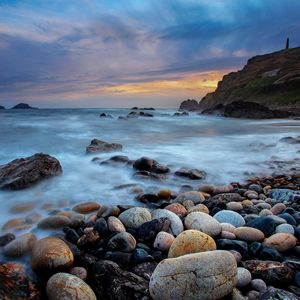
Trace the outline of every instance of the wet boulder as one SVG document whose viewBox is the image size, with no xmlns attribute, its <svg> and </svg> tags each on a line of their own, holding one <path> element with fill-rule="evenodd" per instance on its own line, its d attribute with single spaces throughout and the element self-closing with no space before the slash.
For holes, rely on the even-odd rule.
<svg viewBox="0 0 300 300">
<path fill-rule="evenodd" d="M 57 176 L 62 174 L 62 168 L 59 161 L 55 158 L 47 154 L 39 153 L 30 157 L 17 159 L 12 161 L 7 164 L 0 166 L 0 189 L 19 190 L 27 188 L 37 183 L 46 178 Z"/>
<path fill-rule="evenodd" d="M 93 139 L 90 144 L 86 149 L 86 153 L 90 154 L 91 153 L 104 153 L 116 151 L 121 151 L 122 149 L 122 145 L 117 143 L 110 143 L 96 139 Z"/>
</svg>

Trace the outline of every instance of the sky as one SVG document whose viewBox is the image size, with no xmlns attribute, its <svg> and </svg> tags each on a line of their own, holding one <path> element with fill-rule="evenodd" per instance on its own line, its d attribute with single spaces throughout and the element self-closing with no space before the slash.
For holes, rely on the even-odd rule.
<svg viewBox="0 0 300 300">
<path fill-rule="evenodd" d="M 20 102 L 25 102 L 38 107 L 129 107 L 134 106 L 177 107 L 182 100 L 189 98 L 199 100 L 209 92 L 214 90 L 224 74 L 242 68 L 249 58 L 255 55 L 281 50 L 288 35 L 291 47 L 300 46 L 300 0 L 50 0 L 0 0 L 0 104 L 9 107 Z"/>
</svg>

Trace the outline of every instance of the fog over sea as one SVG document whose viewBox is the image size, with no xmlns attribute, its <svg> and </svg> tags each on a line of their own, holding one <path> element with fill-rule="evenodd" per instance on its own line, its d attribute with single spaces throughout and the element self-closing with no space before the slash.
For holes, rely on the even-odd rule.
<svg viewBox="0 0 300 300">
<path fill-rule="evenodd" d="M 60 203 L 62 199 L 70 201 L 70 208 L 75 202 L 95 200 L 102 204 L 137 204 L 129 188 L 115 188 L 121 185 L 135 183 L 146 191 L 154 192 L 164 187 L 178 191 L 183 184 L 190 184 L 194 186 L 204 183 L 227 184 L 234 181 L 242 181 L 251 175 L 269 174 L 272 172 L 270 160 L 290 160 L 299 157 L 300 146 L 278 142 L 281 137 L 300 135 L 300 120 L 252 120 L 228 119 L 212 116 L 205 116 L 192 113 L 186 117 L 173 117 L 175 110 L 163 110 L 147 111 L 154 114 L 153 118 L 139 118 L 119 121 L 118 116 L 130 113 L 130 109 L 40 109 L 38 110 L 6 110 L 0 112 L 0 166 L 17 158 L 30 156 L 39 152 L 50 154 L 59 160 L 63 169 L 63 176 L 46 180 L 31 188 L 20 191 L 0 191 L 0 226 L 8 219 L 14 216 L 10 211 L 11 206 L 17 203 L 32 201 L 37 203 L 37 212 L 44 203 Z M 171 173 L 164 182 L 150 180 L 144 181 L 133 178 L 133 167 L 100 165 L 90 161 L 96 156 L 103 160 L 118 154 L 125 155 L 134 160 L 144 156 L 148 156 L 171 168 Z M 93 138 L 123 144 L 123 151 L 96 155 L 87 155 L 84 150 Z M 171 174 L 181 167 L 197 168 L 206 172 L 208 177 L 204 180 L 184 180 Z M 104 112 L 112 115 L 114 119 L 102 119 L 98 116 Z M 292 166 L 299 166 L 299 161 L 295 161 Z"/>
</svg>

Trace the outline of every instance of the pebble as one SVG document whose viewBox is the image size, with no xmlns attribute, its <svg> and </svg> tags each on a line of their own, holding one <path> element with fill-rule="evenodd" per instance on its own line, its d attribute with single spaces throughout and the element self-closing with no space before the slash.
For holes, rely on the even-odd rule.
<svg viewBox="0 0 300 300">
<path fill-rule="evenodd" d="M 55 237 L 47 237 L 37 241 L 34 245 L 32 252 L 31 265 L 33 270 L 40 271 L 50 271 L 59 269 L 67 269 L 71 267 L 73 263 L 74 259 L 73 255 L 70 249 L 66 243 L 60 239 Z"/>
<path fill-rule="evenodd" d="M 168 255 L 169 258 L 172 258 L 187 254 L 200 252 L 216 250 L 216 245 L 214 240 L 208 235 L 204 233 L 197 230 L 186 230 L 177 236 L 170 248 Z"/>
<path fill-rule="evenodd" d="M 11 219 L 6 222 L 2 227 L 2 231 L 6 231 L 10 229 L 14 229 L 19 226 L 24 224 L 24 219 L 22 218 L 13 218 L 15 219 Z"/>
<path fill-rule="evenodd" d="M 77 204 L 77 205 L 73 207 L 73 211 L 78 212 L 76 213 L 86 214 L 95 211 L 99 210 L 100 206 L 100 204 L 96 202 L 85 202 L 83 203 Z"/>
<path fill-rule="evenodd" d="M 161 199 L 165 200 L 169 200 L 171 198 L 172 192 L 171 190 L 167 189 L 163 189 L 158 192 L 158 197 Z"/>
<path fill-rule="evenodd" d="M 267 286 L 265 282 L 261 279 L 253 279 L 251 282 L 251 287 L 255 290 L 261 293 L 267 290 Z"/>
<path fill-rule="evenodd" d="M 78 277 L 71 274 L 65 273 L 56 273 L 48 280 L 46 288 L 47 295 L 50 300 L 60 300 L 64 299 L 73 300 L 97 300 L 96 296 L 92 289 L 82 280 Z"/>
<path fill-rule="evenodd" d="M 238 278 L 236 287 L 241 288 L 246 286 L 251 282 L 252 278 L 251 274 L 247 269 L 240 267 L 238 267 L 237 270 L 237 278 Z"/>
<path fill-rule="evenodd" d="M 21 203 L 13 205 L 10 209 L 10 212 L 13 213 L 21 213 L 32 210 L 35 206 L 35 203 L 33 202 L 24 202 L 26 203 Z"/>
<path fill-rule="evenodd" d="M 184 201 L 189 200 L 193 201 L 194 205 L 201 203 L 205 201 L 205 198 L 201 192 L 195 191 L 190 191 L 179 194 L 172 202 L 174 203 L 178 203 L 182 204 Z"/>
<path fill-rule="evenodd" d="M 114 216 L 110 216 L 109 218 L 108 216 L 107 223 L 109 231 L 114 232 L 124 232 L 126 231 L 125 227 L 121 221 L 116 217 Z"/>
<path fill-rule="evenodd" d="M 70 219 L 64 216 L 56 215 L 52 216 L 50 216 L 43 219 L 38 223 L 38 227 L 42 229 L 53 229 L 62 228 L 69 225 L 71 221 L 70 220 Z"/>
<path fill-rule="evenodd" d="M 116 251 L 129 252 L 133 251 L 135 249 L 136 245 L 136 241 L 135 239 L 130 233 L 126 232 L 120 232 L 114 236 L 109 240 L 107 245 L 108 249 Z"/>
<path fill-rule="evenodd" d="M 286 208 L 286 205 L 282 203 L 278 203 L 274 205 L 270 210 L 274 215 L 278 215 L 283 212 Z"/>
<path fill-rule="evenodd" d="M 120 221 L 123 223 L 126 228 L 132 228 L 136 229 L 137 228 L 144 223 L 149 221 L 152 219 L 150 211 L 146 208 L 138 207 L 135 207 L 128 209 L 121 213 L 119 216 Z"/>
<path fill-rule="evenodd" d="M 10 257 L 20 257 L 30 252 L 32 249 L 36 240 L 37 240 L 35 235 L 31 233 L 28 233 L 23 235 L 19 236 L 8 244 L 3 248 L 3 254 Z"/>
<path fill-rule="evenodd" d="M 243 209 L 243 205 L 239 202 L 230 202 L 226 204 L 226 208 L 229 210 L 237 212 L 242 210 Z"/>
<path fill-rule="evenodd" d="M 244 225 L 245 225 L 245 221 L 243 217 L 239 214 L 236 212 L 227 210 L 223 210 L 214 215 L 214 218 L 220 222 L 221 223 L 229 223 L 236 227 L 240 227 Z"/>
<path fill-rule="evenodd" d="M 184 255 L 176 258 L 172 258 L 161 261 L 155 269 L 151 277 L 149 287 L 151 297 L 155 300 L 170 299 L 183 299 L 196 300 L 201 299 L 212 300 L 221 298 L 231 293 L 236 285 L 237 279 L 237 267 L 235 259 L 233 255 L 227 251 L 214 250 L 216 251 L 211 251 Z"/>
<path fill-rule="evenodd" d="M 259 212 L 259 216 L 265 216 L 272 215 L 272 212 L 271 211 L 267 209 L 264 209 Z"/>
<path fill-rule="evenodd" d="M 199 212 L 193 212 L 189 214 L 188 214 L 184 221 L 185 227 L 188 229 L 193 229 L 201 231 L 211 236 L 216 236 L 220 234 L 221 230 L 221 226 L 220 224 L 216 219 L 205 213 Z"/>
<path fill-rule="evenodd" d="M 295 231 L 293 226 L 289 224 L 281 224 L 277 226 L 275 232 L 278 233 L 286 233 L 294 235 Z"/>
<path fill-rule="evenodd" d="M 203 204 L 200 204 L 193 206 L 188 209 L 188 214 L 192 212 L 201 212 L 209 214 L 209 210 L 208 210 L 207 206 L 206 206 Z"/>
<path fill-rule="evenodd" d="M 234 230 L 237 228 L 231 224 L 227 223 L 220 223 L 221 226 L 223 231 L 231 232 L 234 233 Z"/>
<path fill-rule="evenodd" d="M 185 217 L 187 215 L 187 211 L 185 207 L 181 204 L 177 203 L 173 203 L 171 204 L 170 204 L 163 209 L 165 209 L 170 211 L 174 213 L 181 218 Z"/>
<path fill-rule="evenodd" d="M 110 216 L 114 216 L 117 217 L 120 213 L 120 209 L 116 206 L 111 206 L 103 205 L 99 210 L 97 213 L 97 214 L 98 217 L 102 217 L 106 218 Z"/>
<path fill-rule="evenodd" d="M 260 230 L 254 228 L 248 227 L 239 227 L 234 230 L 234 234 L 236 235 L 237 239 L 242 240 L 249 242 L 261 241 L 262 240 L 265 238 L 264 233 Z"/>
<path fill-rule="evenodd" d="M 155 248 L 164 252 L 170 251 L 169 250 L 170 248 L 175 239 L 176 238 L 172 235 L 166 232 L 165 232 L 162 231 L 158 233 L 154 241 L 153 246 Z"/>
<path fill-rule="evenodd" d="M 265 239 L 264 243 L 266 246 L 273 247 L 280 252 L 284 252 L 290 250 L 295 247 L 297 243 L 297 239 L 291 234 L 285 233 L 277 233 L 273 235 L 266 239 Z"/>
<path fill-rule="evenodd" d="M 225 231 L 222 230 L 220 236 L 221 238 L 234 240 L 236 239 L 236 235 L 235 234 L 231 232 Z"/>
<path fill-rule="evenodd" d="M 74 267 L 70 270 L 70 274 L 71 274 L 78 277 L 79 278 L 84 281 L 87 279 L 87 270 L 83 267 Z"/>
<path fill-rule="evenodd" d="M 14 234 L 10 233 L 6 233 L 8 234 L 5 234 L 1 236 L 0 237 L 0 247 L 2 247 L 6 245 L 12 241 L 16 238 Z"/>
<path fill-rule="evenodd" d="M 246 242 L 242 241 L 226 239 L 219 239 L 215 242 L 217 242 L 217 247 L 218 249 L 229 250 L 234 250 L 239 252 L 243 257 L 247 255 L 248 253 L 248 245 Z"/>
<path fill-rule="evenodd" d="M 152 212 L 152 217 L 153 219 L 166 218 L 170 221 L 170 228 L 168 232 L 175 236 L 179 235 L 183 230 L 183 224 L 180 218 L 174 213 L 168 210 L 164 209 L 157 209 L 153 211 Z"/>
</svg>

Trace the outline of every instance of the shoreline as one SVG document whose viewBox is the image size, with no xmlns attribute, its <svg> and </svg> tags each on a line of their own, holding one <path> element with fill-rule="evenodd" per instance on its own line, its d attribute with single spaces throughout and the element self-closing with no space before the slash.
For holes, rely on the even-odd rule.
<svg viewBox="0 0 300 300">
<path fill-rule="evenodd" d="M 300 174 L 273 177 L 253 178 L 244 184 L 234 183 L 223 186 L 204 185 L 196 191 L 188 191 L 177 195 L 168 190 L 162 190 L 157 193 L 158 197 L 148 194 L 148 198 L 153 202 L 160 202 L 154 210 L 145 208 L 145 203 L 139 208 L 125 205 L 115 206 L 103 206 L 95 201 L 76 205 L 72 210 L 60 211 L 53 209 L 49 216 L 40 221 L 38 226 L 44 230 L 55 230 L 54 238 L 37 240 L 33 232 L 14 239 L 10 233 L 0 236 L 1 246 L 0 251 L 5 253 L 6 260 L 0 259 L 0 275 L 7 280 L 0 288 L 0 295 L 5 299 L 10 299 L 8 295 L 29 295 L 27 299 L 51 299 L 57 299 L 51 290 L 57 289 L 57 293 L 67 292 L 80 299 L 77 288 L 89 295 L 88 299 L 160 299 L 171 296 L 163 287 L 166 283 L 172 286 L 172 293 L 178 293 L 178 299 L 190 299 L 180 295 L 180 287 L 185 284 L 190 285 L 189 280 L 184 276 L 177 280 L 177 288 L 171 276 L 165 283 L 160 272 L 161 261 L 165 260 L 164 264 L 170 264 L 167 268 L 182 268 L 181 262 L 183 258 L 198 261 L 215 257 L 220 265 L 216 265 L 211 276 L 211 281 L 204 283 L 196 293 L 202 293 L 209 290 L 218 270 L 223 268 L 221 256 L 234 257 L 234 261 L 228 267 L 228 272 L 232 272 L 234 280 L 230 281 L 225 275 L 223 279 L 227 284 L 223 291 L 216 286 L 209 292 L 213 294 L 217 289 L 220 295 L 230 297 L 248 297 L 248 299 L 262 299 L 269 293 L 291 293 L 299 297 L 300 248 L 298 244 L 300 233 L 299 221 L 300 187 Z M 9 283 L 17 275 L 23 286 L 19 288 L 12 288 Z M 21 257 L 25 257 L 25 269 L 19 265 Z M 201 272 L 197 271 L 196 279 L 202 281 Z M 35 273 L 24 271 L 30 268 L 29 261 Z M 60 277 L 60 286 L 55 281 L 55 277 Z M 72 276 L 81 278 L 78 282 Z M 52 252 L 50 259 L 47 250 Z M 281 290 L 272 290 L 271 286 Z M 188 268 L 188 260 L 184 268 Z M 62 270 L 64 274 L 56 274 Z M 30 284 L 24 288 L 24 283 Z M 283 273 L 278 277 L 279 271 Z"/>
</svg>

